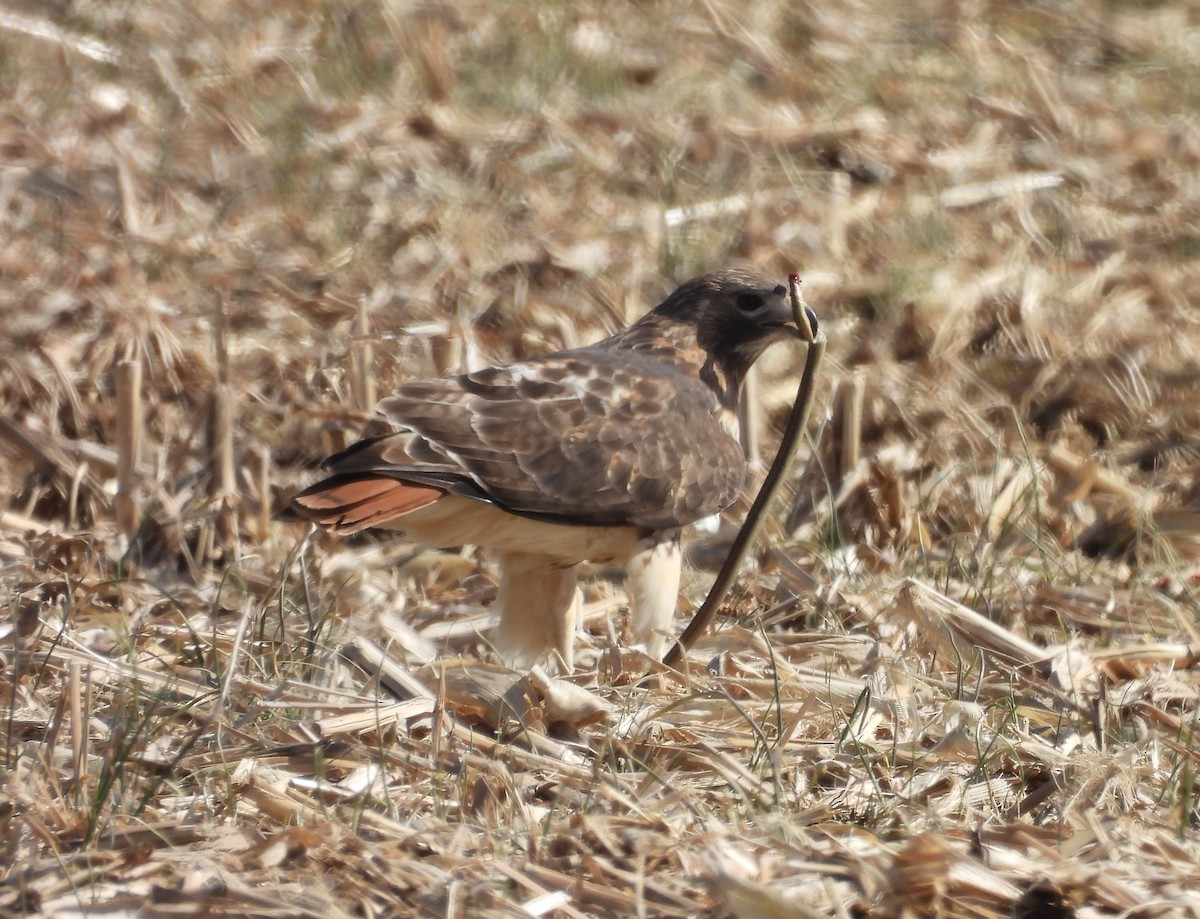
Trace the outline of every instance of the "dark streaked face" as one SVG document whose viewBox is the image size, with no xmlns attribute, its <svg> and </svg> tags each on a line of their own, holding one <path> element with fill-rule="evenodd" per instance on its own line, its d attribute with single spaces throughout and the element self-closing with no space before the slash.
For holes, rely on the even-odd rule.
<svg viewBox="0 0 1200 919">
<path fill-rule="evenodd" d="M 686 283 L 655 310 L 675 318 L 695 322 L 698 344 L 707 351 L 728 371 L 740 377 L 771 343 L 789 338 L 800 338 L 800 332 L 795 323 L 787 287 L 756 273 L 734 269 L 715 272 Z"/>
<path fill-rule="evenodd" d="M 712 352 L 722 359 L 726 355 L 742 368 L 748 368 L 771 343 L 791 337 L 799 337 L 799 331 L 795 324 L 787 289 L 784 285 L 762 285 L 746 286 L 738 284 L 722 290 L 710 300 L 699 328 L 702 347 L 709 338 Z"/>
</svg>

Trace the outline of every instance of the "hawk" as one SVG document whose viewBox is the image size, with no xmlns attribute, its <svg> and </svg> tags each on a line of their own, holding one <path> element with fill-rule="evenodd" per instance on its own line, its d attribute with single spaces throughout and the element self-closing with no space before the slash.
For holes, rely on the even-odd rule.
<svg viewBox="0 0 1200 919">
<path fill-rule="evenodd" d="M 624 564 L 633 636 L 654 657 L 661 651 L 679 596 L 681 527 L 729 508 L 740 494 L 747 467 L 737 433 L 737 409 L 743 378 L 757 358 L 772 342 L 799 337 L 786 287 L 750 270 L 724 269 L 687 281 L 636 323 L 595 344 L 450 377 L 404 383 L 377 407 L 396 430 L 355 444 L 323 462 L 328 476 L 290 499 L 293 514 L 340 535 L 377 527 L 401 531 L 410 539 L 436 549 L 473 544 L 493 551 L 499 568 L 495 648 L 512 666 L 527 667 L 556 652 L 569 673 L 573 663 L 572 641 L 578 615 L 577 565 L 584 561 Z"/>
</svg>

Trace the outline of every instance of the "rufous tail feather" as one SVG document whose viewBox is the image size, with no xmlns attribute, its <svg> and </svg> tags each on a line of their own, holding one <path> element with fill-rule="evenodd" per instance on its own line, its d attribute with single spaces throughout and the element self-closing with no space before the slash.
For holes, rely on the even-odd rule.
<svg viewBox="0 0 1200 919">
<path fill-rule="evenodd" d="M 373 475 L 331 476 L 315 484 L 291 499 L 291 508 L 298 517 L 314 522 L 336 534 L 349 534 L 374 526 L 382 525 L 435 502 L 445 494 L 444 490 L 432 487 L 407 484 L 390 477 Z"/>
</svg>

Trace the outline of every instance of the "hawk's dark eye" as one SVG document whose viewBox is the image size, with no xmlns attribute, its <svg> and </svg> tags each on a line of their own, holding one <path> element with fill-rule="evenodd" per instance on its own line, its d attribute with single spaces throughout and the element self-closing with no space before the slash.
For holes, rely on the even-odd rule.
<svg viewBox="0 0 1200 919">
<path fill-rule="evenodd" d="M 743 293 L 737 297 L 736 303 L 739 309 L 746 312 L 757 310 L 763 306 L 763 300 L 761 296 L 751 293 Z"/>
<path fill-rule="evenodd" d="M 778 296 L 784 296 L 788 292 L 786 288 L 782 285 L 777 285 L 774 289 L 773 293 Z"/>
</svg>

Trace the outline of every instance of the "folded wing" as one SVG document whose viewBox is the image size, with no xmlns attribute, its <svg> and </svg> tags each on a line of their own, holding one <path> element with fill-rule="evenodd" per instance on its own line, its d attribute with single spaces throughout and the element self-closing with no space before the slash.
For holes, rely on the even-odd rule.
<svg viewBox="0 0 1200 919">
<path fill-rule="evenodd" d="M 712 391 L 698 380 L 639 356 L 586 349 L 458 376 L 403 384 L 379 408 L 401 430 L 356 445 L 325 462 L 332 475 L 294 499 L 310 518 L 321 501 L 335 518 L 340 514 L 348 530 L 377 524 L 450 493 L 494 504 L 516 514 L 559 523 L 674 528 L 716 512 L 734 502 L 742 486 L 745 467 L 740 445 L 719 424 L 720 407 Z"/>
</svg>

